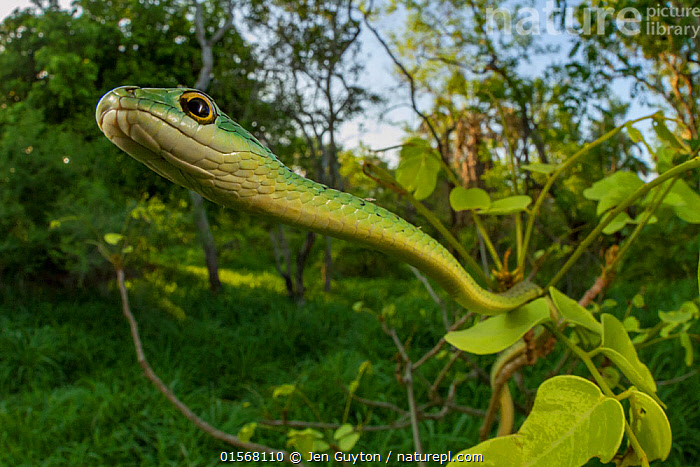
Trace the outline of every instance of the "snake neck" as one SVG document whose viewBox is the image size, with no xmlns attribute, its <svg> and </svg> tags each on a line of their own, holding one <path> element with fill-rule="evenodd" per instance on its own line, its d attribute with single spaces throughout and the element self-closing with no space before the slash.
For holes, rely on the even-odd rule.
<svg viewBox="0 0 700 467">
<path fill-rule="evenodd" d="M 401 260 L 421 270 L 433 279 L 462 305 L 480 312 L 490 314 L 517 307 L 517 296 L 510 300 L 508 295 L 493 294 L 481 288 L 466 272 L 455 258 L 437 241 L 395 214 L 370 202 L 312 181 L 295 173 L 278 161 L 249 152 L 236 154 L 237 160 L 226 161 L 226 173 L 211 180 L 200 189 L 203 195 L 226 206 L 263 215 L 287 224 L 342 239 L 357 242 Z"/>
</svg>

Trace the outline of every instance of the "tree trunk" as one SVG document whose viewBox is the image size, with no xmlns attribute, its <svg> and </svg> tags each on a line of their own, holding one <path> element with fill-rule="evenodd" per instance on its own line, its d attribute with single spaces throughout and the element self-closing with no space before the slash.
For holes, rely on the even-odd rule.
<svg viewBox="0 0 700 467">
<path fill-rule="evenodd" d="M 218 263 L 215 243 L 213 237 L 204 207 L 203 198 L 197 193 L 190 191 L 190 197 L 193 207 L 192 211 L 195 222 L 199 231 L 199 235 L 205 256 L 205 261 L 209 276 L 210 290 L 215 293 L 220 292 L 222 288 L 218 273 Z"/>
<path fill-rule="evenodd" d="M 325 241 L 324 262 L 323 269 L 324 291 L 329 293 L 331 289 L 332 271 L 333 267 L 332 252 L 331 246 L 332 246 L 332 237 L 325 237 Z"/>
<path fill-rule="evenodd" d="M 203 17 L 203 4 L 195 1 L 195 32 L 202 51 L 202 65 L 195 88 L 205 92 L 212 80 L 213 60 L 212 45 L 220 40 L 223 36 L 233 25 L 233 2 L 230 2 L 227 20 L 214 34 L 210 39 L 206 39 L 206 34 Z M 205 256 L 205 261 L 209 276 L 210 289 L 216 293 L 221 291 L 221 285 L 218 273 L 218 261 L 216 248 L 205 210 L 202 196 L 195 192 L 189 191 L 193 207 L 193 214 L 199 233 Z"/>
<path fill-rule="evenodd" d="M 305 287 L 303 281 L 303 272 L 309 255 L 315 241 L 316 235 L 312 232 L 307 232 L 304 242 L 297 255 L 295 278 L 295 299 L 298 304 L 303 303 L 304 299 Z"/>
</svg>

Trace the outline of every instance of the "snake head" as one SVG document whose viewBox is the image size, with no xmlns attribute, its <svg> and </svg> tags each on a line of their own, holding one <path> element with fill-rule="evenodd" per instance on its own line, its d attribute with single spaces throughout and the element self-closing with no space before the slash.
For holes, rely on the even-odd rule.
<svg viewBox="0 0 700 467">
<path fill-rule="evenodd" d="M 150 89 L 133 86 L 123 86 L 108 92 L 100 100 L 96 109 L 96 120 L 101 130 L 113 143 L 160 175 L 182 186 L 195 191 L 212 200 L 224 204 L 240 201 L 247 192 L 243 189 L 222 189 L 223 184 L 258 183 L 252 179 L 256 174 L 241 169 L 255 159 L 257 165 L 279 162 L 273 154 L 245 130 L 223 113 L 212 99 L 201 91 L 184 88 L 162 89 Z"/>
</svg>

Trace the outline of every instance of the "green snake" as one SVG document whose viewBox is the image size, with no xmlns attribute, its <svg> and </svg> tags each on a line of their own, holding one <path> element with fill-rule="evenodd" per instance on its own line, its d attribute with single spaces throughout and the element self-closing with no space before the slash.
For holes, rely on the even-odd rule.
<svg viewBox="0 0 700 467">
<path fill-rule="evenodd" d="M 400 217 L 363 199 L 327 187 L 298 175 L 287 167 L 267 148 L 248 132 L 222 112 L 208 95 L 193 89 L 148 89 L 125 85 L 103 95 L 97 106 L 96 119 L 101 130 L 113 143 L 160 175 L 209 199 L 224 206 L 257 214 L 319 233 L 359 243 L 405 261 L 427 274 L 467 309 L 486 315 L 501 314 L 517 308 L 541 294 L 541 289 L 530 282 L 523 281 L 504 293 L 493 293 L 480 287 L 453 256 L 437 241 Z"/>
</svg>

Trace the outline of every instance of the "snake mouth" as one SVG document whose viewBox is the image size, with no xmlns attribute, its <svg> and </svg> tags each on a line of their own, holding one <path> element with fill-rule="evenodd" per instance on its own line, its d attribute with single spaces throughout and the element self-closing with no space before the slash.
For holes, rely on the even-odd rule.
<svg viewBox="0 0 700 467">
<path fill-rule="evenodd" d="M 177 141 L 185 135 L 168 121 L 152 113 L 137 107 L 133 103 L 124 105 L 123 99 L 143 100 L 143 98 L 135 96 L 134 91 L 141 88 L 130 86 L 125 86 L 109 92 L 100 99 L 96 109 L 96 120 L 99 127 L 108 139 L 121 149 L 160 175 L 180 185 L 192 190 L 199 188 L 203 182 L 214 178 L 213 174 L 173 154 L 177 148 Z M 163 142 L 171 142 L 167 148 Z"/>
</svg>

